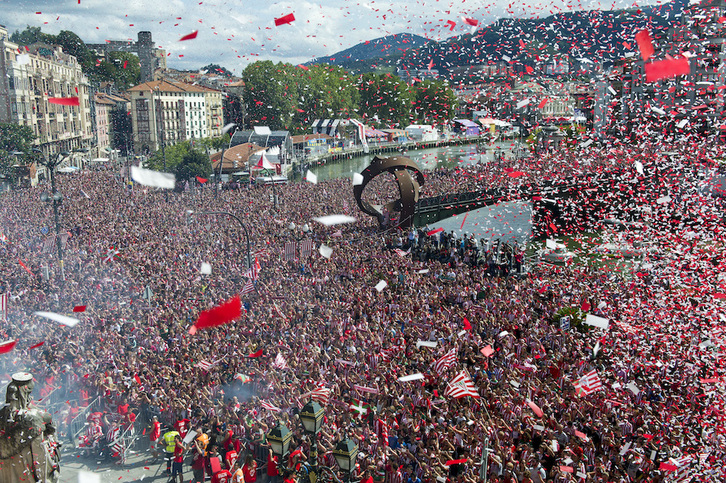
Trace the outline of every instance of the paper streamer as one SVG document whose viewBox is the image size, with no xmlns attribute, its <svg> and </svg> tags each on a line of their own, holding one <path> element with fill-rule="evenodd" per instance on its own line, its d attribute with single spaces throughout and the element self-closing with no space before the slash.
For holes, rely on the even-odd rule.
<svg viewBox="0 0 726 483">
<path fill-rule="evenodd" d="M 409 382 L 424 379 L 424 375 L 421 373 L 417 373 L 409 375 L 400 377 L 398 379 L 399 382 Z"/>
<path fill-rule="evenodd" d="M 326 226 L 335 226 L 333 225 L 352 223 L 356 221 L 356 218 L 350 216 L 344 215 L 327 215 L 327 216 L 312 218 L 316 221 Z"/>
<path fill-rule="evenodd" d="M 69 327 L 73 327 L 79 323 L 79 319 L 74 318 L 61 315 L 53 312 L 38 311 L 33 314 L 52 320 L 61 324 Z"/>
</svg>

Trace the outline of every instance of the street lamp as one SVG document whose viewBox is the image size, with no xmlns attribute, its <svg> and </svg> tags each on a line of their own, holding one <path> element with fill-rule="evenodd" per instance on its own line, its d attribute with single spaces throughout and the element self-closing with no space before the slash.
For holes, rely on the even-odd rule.
<svg viewBox="0 0 726 483">
<path fill-rule="evenodd" d="M 228 216 L 236 220 L 240 225 L 243 230 L 246 239 L 247 247 L 247 266 L 248 268 L 252 267 L 251 260 L 251 249 L 249 233 L 246 226 L 239 217 L 229 212 L 215 211 L 211 211 L 195 212 L 191 210 L 187 210 L 186 214 L 190 217 L 196 215 L 221 215 Z"/>
<path fill-rule="evenodd" d="M 216 180 L 215 187 L 216 187 L 215 192 L 215 198 L 219 197 L 218 196 L 218 192 L 220 188 L 219 184 L 221 180 L 222 174 L 223 163 L 225 151 L 225 148 L 223 144 L 221 155 L 219 162 L 219 176 L 217 177 L 215 173 Z M 233 128 L 237 126 L 236 122 L 224 127 L 228 130 L 222 132 L 223 135 Z M 226 150 L 231 148 L 232 135 L 230 135 L 230 140 L 228 144 Z M 248 174 L 251 176 L 251 173 Z"/>
<path fill-rule="evenodd" d="M 346 475 L 346 482 L 350 482 L 350 478 L 351 474 L 355 468 L 356 461 L 358 453 L 358 446 L 353 441 L 346 437 L 346 438 L 338 443 L 333 451 L 333 455 L 339 467 Z"/>
<path fill-rule="evenodd" d="M 58 206 L 62 203 L 63 198 L 61 193 L 57 191 L 55 181 L 55 170 L 70 153 L 64 151 L 59 153 L 56 159 L 52 160 L 45 157 L 40 149 L 34 147 L 33 151 L 40 156 L 40 164 L 46 167 L 50 173 L 51 186 L 52 194 L 43 193 L 40 198 L 44 202 L 52 202 L 53 206 L 55 226 L 55 233 L 57 253 L 60 268 L 61 280 L 65 281 L 64 270 L 62 245 L 60 235 L 60 226 Z"/>
<path fill-rule="evenodd" d="M 310 483 L 316 483 L 318 475 L 318 468 L 317 457 L 318 453 L 317 438 L 322 426 L 323 416 L 324 410 L 318 402 L 311 400 L 301 410 L 299 415 L 306 433 L 310 434 L 312 438 L 310 450 L 310 470 L 309 475 Z"/>
<path fill-rule="evenodd" d="M 273 428 L 267 436 L 267 440 L 274 455 L 277 456 L 281 464 L 284 458 L 287 456 L 292 437 L 292 433 L 290 431 L 285 425 L 278 421 L 277 426 Z"/>
</svg>

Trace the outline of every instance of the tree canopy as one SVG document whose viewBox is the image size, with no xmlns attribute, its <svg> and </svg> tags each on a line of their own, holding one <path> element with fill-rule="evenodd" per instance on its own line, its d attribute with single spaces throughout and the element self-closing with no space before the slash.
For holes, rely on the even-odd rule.
<svg viewBox="0 0 726 483">
<path fill-rule="evenodd" d="M 413 88 L 394 75 L 369 73 L 360 76 L 352 75 L 339 67 L 324 65 L 306 67 L 268 61 L 260 61 L 249 65 L 242 74 L 245 85 L 244 99 L 248 110 L 250 125 L 265 125 L 274 130 L 285 129 L 294 132 L 305 132 L 315 119 L 358 118 L 377 126 L 394 127 L 404 127 L 414 120 L 425 122 L 438 123 L 449 121 L 454 115 L 455 98 L 453 91 L 441 82 L 427 81 Z"/>
<path fill-rule="evenodd" d="M 36 137 L 33 131 L 30 127 L 11 123 L 0 123 L 0 174 L 8 174 L 12 165 L 16 162 L 18 155 L 12 154 L 17 152 L 26 153 L 21 156 L 29 156 L 32 148 L 32 143 Z"/>
</svg>

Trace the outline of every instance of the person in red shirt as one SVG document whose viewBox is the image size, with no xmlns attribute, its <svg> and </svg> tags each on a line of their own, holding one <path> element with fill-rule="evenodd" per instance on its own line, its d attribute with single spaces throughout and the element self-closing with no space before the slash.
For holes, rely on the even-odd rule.
<svg viewBox="0 0 726 483">
<path fill-rule="evenodd" d="M 177 421 L 174 425 L 175 430 L 179 433 L 182 439 L 186 437 L 186 435 L 190 428 L 190 420 L 188 419 L 182 419 Z"/>
<path fill-rule="evenodd" d="M 252 455 L 248 453 L 246 457 L 245 462 L 242 468 L 245 483 L 252 483 L 256 482 L 257 468 L 257 464 Z"/>
<path fill-rule="evenodd" d="M 228 469 L 232 470 L 231 469 L 239 457 L 239 453 L 233 449 L 229 451 L 228 451 L 225 456 L 225 461 Z"/>
<path fill-rule="evenodd" d="M 278 459 L 273 453 L 271 449 L 269 449 L 267 465 L 267 469 L 268 483 L 280 483 L 278 465 Z"/>
<path fill-rule="evenodd" d="M 231 483 L 232 479 L 232 475 L 229 470 L 224 469 L 212 475 L 212 483 Z"/>
<path fill-rule="evenodd" d="M 286 471 L 283 476 L 284 478 L 284 483 L 296 483 L 296 479 L 294 473 L 290 471 Z"/>
<path fill-rule="evenodd" d="M 159 458 L 159 453 L 157 449 L 157 445 L 159 440 L 161 436 L 161 424 L 158 420 L 157 416 L 153 416 L 150 428 L 149 436 L 150 442 L 150 449 L 155 460 Z"/>
<path fill-rule="evenodd" d="M 117 410 L 118 414 L 122 416 L 126 416 L 129 412 L 129 406 L 130 406 L 126 399 L 123 399 L 122 403 L 118 405 Z"/>
<path fill-rule="evenodd" d="M 178 474 L 178 483 L 183 483 L 183 457 L 185 449 L 186 449 L 182 441 L 182 439 L 178 434 L 175 439 L 176 444 L 174 449 L 173 464 L 172 462 L 171 480 L 173 481 Z"/>
</svg>

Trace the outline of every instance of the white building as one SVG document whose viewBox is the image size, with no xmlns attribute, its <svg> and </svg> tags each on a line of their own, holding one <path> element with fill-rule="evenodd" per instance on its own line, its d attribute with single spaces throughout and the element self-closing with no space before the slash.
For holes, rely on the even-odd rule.
<svg viewBox="0 0 726 483">
<path fill-rule="evenodd" d="M 10 41 L 6 27 L 0 25 L 0 122 L 14 123 L 31 127 L 38 138 L 34 141 L 46 157 L 53 157 L 64 151 L 72 151 L 91 147 L 93 138 L 89 97 L 88 81 L 75 57 L 64 53 L 61 47 L 39 43 L 22 47 Z M 78 105 L 60 105 L 48 101 L 53 98 L 78 98 Z M 78 165 L 83 158 L 73 155 L 65 163 Z"/>
<path fill-rule="evenodd" d="M 131 99 L 131 110 L 133 131 L 136 139 L 135 150 L 152 152 L 160 149 L 162 140 L 168 146 L 187 140 L 219 136 L 223 126 L 222 93 L 210 88 L 183 83 L 163 80 L 144 83 L 128 89 Z"/>
</svg>

